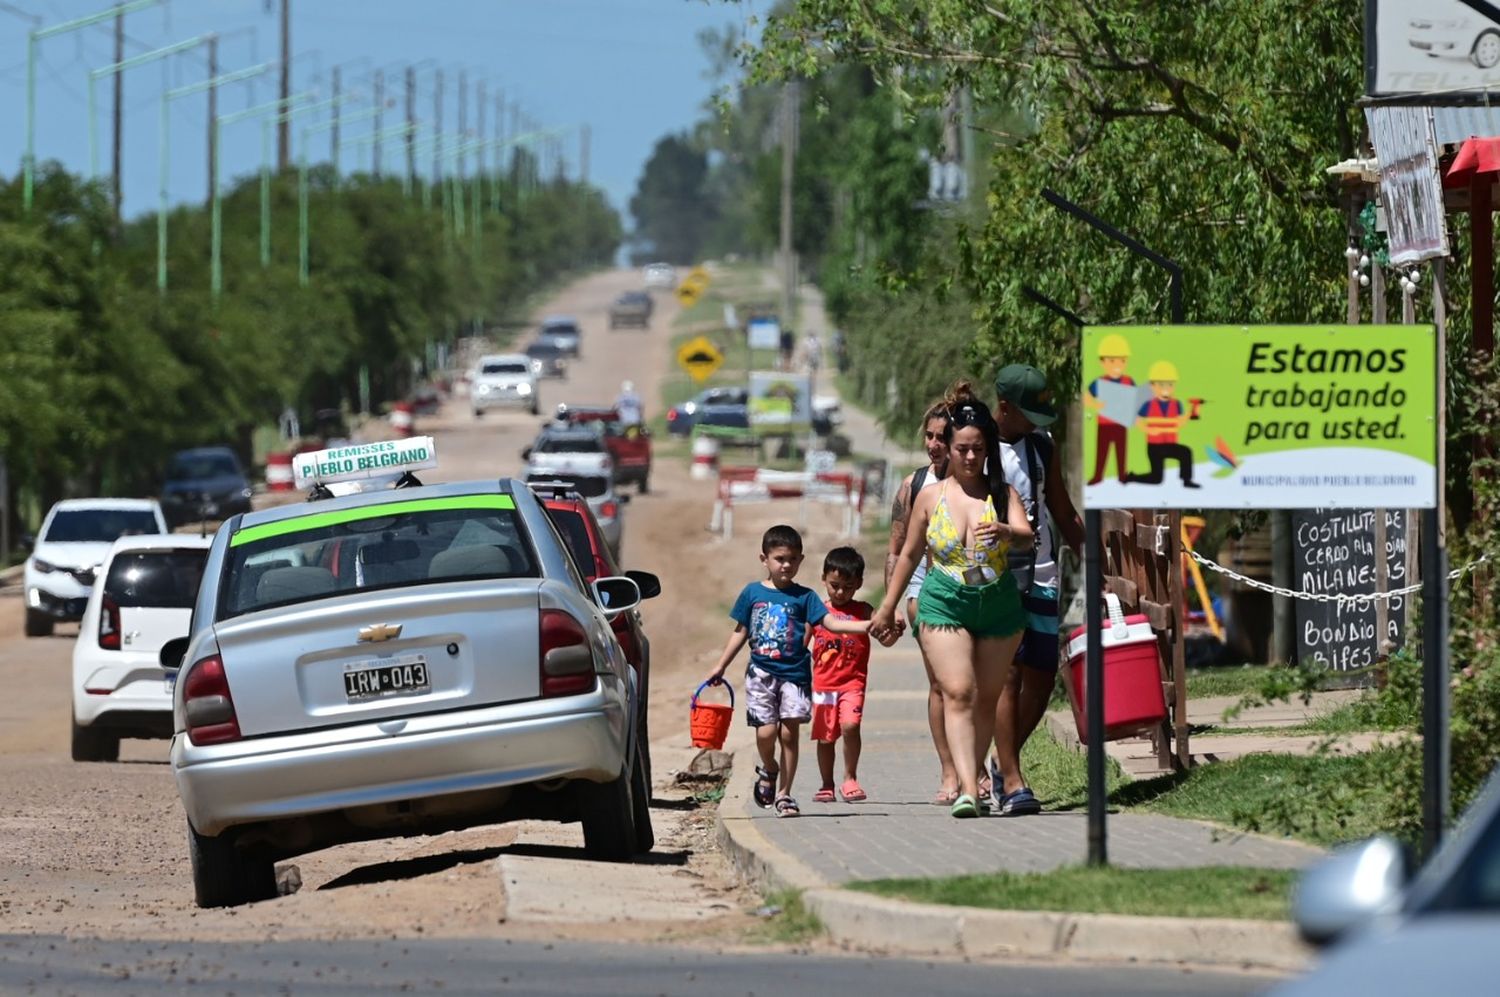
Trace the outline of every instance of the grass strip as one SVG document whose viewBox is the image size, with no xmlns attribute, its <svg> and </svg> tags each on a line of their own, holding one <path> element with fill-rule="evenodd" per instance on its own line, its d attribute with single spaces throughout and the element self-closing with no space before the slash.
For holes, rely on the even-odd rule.
<svg viewBox="0 0 1500 997">
<path fill-rule="evenodd" d="M 1210 917 L 1281 921 L 1288 917 L 1290 891 L 1297 874 L 1293 871 L 1240 867 L 1213 867 L 1182 869 L 1132 869 L 1074 866 L 1043 873 L 998 873 L 927 879 L 889 879 L 849 884 L 851 889 L 884 896 L 929 903 L 1006 910 L 1031 910 L 1193 918 Z"/>
<path fill-rule="evenodd" d="M 771 893 L 766 897 L 764 910 L 775 910 L 751 931 L 750 940 L 771 944 L 800 944 L 810 942 L 826 933 L 826 929 L 820 920 L 804 903 L 801 890 L 784 890 Z"/>
</svg>

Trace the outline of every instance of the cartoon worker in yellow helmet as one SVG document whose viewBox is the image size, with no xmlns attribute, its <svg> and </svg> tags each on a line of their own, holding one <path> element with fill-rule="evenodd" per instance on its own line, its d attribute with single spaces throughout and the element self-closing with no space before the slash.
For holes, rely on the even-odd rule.
<svg viewBox="0 0 1500 997">
<path fill-rule="evenodd" d="M 1169 361 L 1162 360 L 1152 364 L 1148 373 L 1152 396 L 1139 410 L 1135 425 L 1146 433 L 1147 452 L 1151 467 L 1149 474 L 1130 474 L 1128 481 L 1149 484 L 1164 483 L 1167 460 L 1178 461 L 1183 487 L 1194 489 L 1202 487 L 1192 480 L 1193 456 L 1190 448 L 1179 442 L 1178 433 L 1189 419 L 1197 417 L 1198 400 L 1194 400 L 1191 416 L 1185 409 L 1181 401 L 1174 397 L 1179 376 L 1177 368 Z"/>
<path fill-rule="evenodd" d="M 1127 468 L 1127 434 L 1129 422 L 1124 420 L 1136 409 L 1135 382 L 1125 371 L 1131 355 L 1130 343 L 1123 335 L 1112 333 L 1103 337 L 1098 345 L 1102 376 L 1092 381 L 1083 397 L 1085 409 L 1096 413 L 1096 428 L 1095 465 L 1088 484 L 1097 485 L 1103 480 L 1110 451 L 1115 451 L 1118 480 L 1123 483 L 1129 479 Z M 1119 402 L 1113 405 L 1108 404 L 1112 398 L 1129 399 L 1123 415 Z M 1110 418 L 1106 411 L 1114 412 L 1117 418 Z"/>
</svg>

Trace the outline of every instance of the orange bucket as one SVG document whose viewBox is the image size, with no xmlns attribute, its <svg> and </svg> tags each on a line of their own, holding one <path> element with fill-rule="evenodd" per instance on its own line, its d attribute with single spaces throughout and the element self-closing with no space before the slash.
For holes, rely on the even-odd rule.
<svg viewBox="0 0 1500 997">
<path fill-rule="evenodd" d="M 700 748 L 721 749 L 725 742 L 734 712 L 734 693 L 732 685 L 721 680 L 713 684 L 724 686 L 728 690 L 730 701 L 728 705 L 705 703 L 699 703 L 699 696 L 710 683 L 702 683 L 691 698 L 690 725 L 692 745 Z"/>
</svg>

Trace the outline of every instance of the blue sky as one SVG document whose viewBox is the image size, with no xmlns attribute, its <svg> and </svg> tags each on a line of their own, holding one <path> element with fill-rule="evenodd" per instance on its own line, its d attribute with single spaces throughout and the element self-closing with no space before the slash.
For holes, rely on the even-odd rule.
<svg viewBox="0 0 1500 997">
<path fill-rule="evenodd" d="M 766 10 L 771 0 L 429 0 L 292 0 L 293 91 L 315 88 L 328 93 L 332 66 L 342 65 L 343 89 L 360 91 L 365 101 L 346 104 L 346 115 L 369 108 L 373 70 L 384 66 L 388 98 L 402 99 L 401 66 L 423 63 L 418 75 L 417 115 L 429 121 L 433 114 L 436 69 L 443 69 L 445 94 L 444 129 L 456 130 L 459 72 L 469 72 L 469 129 L 476 127 L 474 85 L 486 80 L 492 109 L 497 90 L 543 126 L 591 126 L 590 180 L 603 188 L 623 214 L 649 151 L 659 137 L 697 121 L 713 88 L 697 37 L 702 29 L 743 26 L 748 16 Z M 126 16 L 126 57 L 210 32 L 218 33 L 221 74 L 278 58 L 278 3 L 265 0 L 171 0 Z M 39 47 L 36 147 L 38 160 L 58 159 L 77 172 L 89 171 L 87 85 L 91 69 L 113 62 L 113 25 L 104 24 L 42 41 Z M 154 209 L 158 194 L 158 121 L 161 91 L 206 79 L 207 58 L 201 47 L 125 73 L 124 211 L 129 216 Z M 26 37 L 30 24 L 17 10 L 50 25 L 109 8 L 110 0 L 5 0 L 0 11 L 0 168 L 9 174 L 19 169 L 24 149 Z M 202 198 L 206 189 L 206 98 L 198 94 L 172 101 L 169 193 L 173 202 Z M 225 129 L 221 164 L 224 178 L 258 170 L 261 154 L 260 124 L 249 120 Z M 275 71 L 220 90 L 221 116 L 276 97 Z M 100 170 L 109 171 L 111 84 L 99 80 L 98 135 Z M 352 141 L 371 127 L 367 122 L 344 126 L 343 169 L 369 168 L 368 152 L 357 165 Z M 579 145 L 576 128 L 563 141 L 570 175 L 576 175 Z M 312 158 L 329 157 L 329 132 L 323 129 L 311 139 Z M 386 145 L 386 170 L 405 162 L 395 140 Z M 386 111 L 385 127 L 399 125 L 404 103 Z M 294 136 L 321 117 L 309 113 L 294 124 Z"/>
</svg>

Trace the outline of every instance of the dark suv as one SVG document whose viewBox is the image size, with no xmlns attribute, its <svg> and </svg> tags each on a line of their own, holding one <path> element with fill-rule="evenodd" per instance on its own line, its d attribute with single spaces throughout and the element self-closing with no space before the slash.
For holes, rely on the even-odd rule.
<svg viewBox="0 0 1500 997">
<path fill-rule="evenodd" d="M 170 529 L 186 523 L 207 520 L 222 520 L 251 510 L 252 488 L 235 453 L 227 447 L 201 447 L 178 452 L 169 464 L 160 501 Z"/>
</svg>

